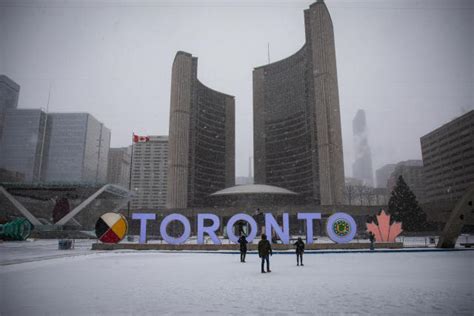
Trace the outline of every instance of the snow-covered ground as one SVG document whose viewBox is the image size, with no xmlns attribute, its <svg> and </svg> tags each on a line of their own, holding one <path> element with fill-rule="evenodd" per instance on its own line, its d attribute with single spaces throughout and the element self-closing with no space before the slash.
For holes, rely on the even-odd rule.
<svg viewBox="0 0 474 316">
<path fill-rule="evenodd" d="M 58 250 L 58 240 L 53 239 L 37 240 L 30 239 L 26 241 L 22 241 L 0 242 L 0 266 L 4 265 L 27 262 L 31 261 L 46 260 L 56 258 L 81 255 L 92 253 L 91 248 L 92 243 L 97 241 L 95 240 L 74 240 L 74 249 L 66 250 Z"/>
<path fill-rule="evenodd" d="M 37 261 L 2 265 L 0 272 L 0 315 L 77 315 L 128 314 L 143 315 L 184 314 L 193 315 L 212 314 L 216 315 L 231 314 L 239 315 L 252 314 L 284 315 L 305 314 L 354 314 L 365 315 L 408 314 L 419 315 L 474 314 L 474 251 L 410 253 L 373 253 L 305 254 L 305 267 L 297 267 L 294 254 L 275 254 L 271 259 L 272 274 L 260 274 L 259 258 L 253 254 L 249 255 L 245 264 L 240 263 L 238 254 L 213 253 L 145 252 L 87 252 L 83 251 L 70 257 L 52 258 L 42 257 Z"/>
</svg>

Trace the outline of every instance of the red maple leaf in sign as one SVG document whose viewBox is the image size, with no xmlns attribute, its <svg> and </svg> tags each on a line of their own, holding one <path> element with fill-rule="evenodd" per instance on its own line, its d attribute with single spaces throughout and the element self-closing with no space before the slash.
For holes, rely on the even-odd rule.
<svg viewBox="0 0 474 316">
<path fill-rule="evenodd" d="M 390 225 L 390 215 L 387 215 L 382 209 L 381 214 L 377 215 L 377 219 L 378 225 L 374 223 L 367 223 L 367 231 L 372 232 L 375 236 L 376 241 L 381 242 L 395 242 L 396 237 L 402 232 L 402 222 L 394 222 Z"/>
</svg>

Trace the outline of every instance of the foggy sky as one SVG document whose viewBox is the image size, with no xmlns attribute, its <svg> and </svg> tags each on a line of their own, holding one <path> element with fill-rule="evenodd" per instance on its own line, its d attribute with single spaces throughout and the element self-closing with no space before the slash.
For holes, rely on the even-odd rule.
<svg viewBox="0 0 474 316">
<path fill-rule="evenodd" d="M 236 96 L 236 175 L 248 175 L 248 157 L 253 155 L 252 86 L 252 69 L 267 63 L 267 43 L 270 43 L 270 58 L 272 62 L 285 58 L 294 53 L 304 44 L 304 24 L 303 11 L 314 1 L 294 0 L 130 1 L 92 0 L 88 1 L 18 0 L 0 0 L 0 71 L 21 85 L 19 108 L 45 108 L 51 86 L 49 111 L 74 112 L 89 112 L 112 130 L 112 147 L 131 145 L 131 133 L 147 135 L 168 135 L 171 68 L 177 50 L 187 51 L 198 58 L 198 77 L 206 86 Z M 474 1 L 439 0 L 427 1 L 373 1 L 326 0 L 334 24 L 346 176 L 351 176 L 354 157 L 351 122 L 358 109 L 365 109 L 374 170 L 385 164 L 410 159 L 421 159 L 420 137 L 474 107 Z"/>
</svg>

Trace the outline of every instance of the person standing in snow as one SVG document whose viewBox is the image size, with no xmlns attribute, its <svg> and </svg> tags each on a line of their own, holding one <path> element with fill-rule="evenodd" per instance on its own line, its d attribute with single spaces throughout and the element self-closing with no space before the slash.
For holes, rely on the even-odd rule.
<svg viewBox="0 0 474 316">
<path fill-rule="evenodd" d="M 300 264 L 301 261 L 301 266 L 304 266 L 303 261 L 303 257 L 304 249 L 305 245 L 300 236 L 294 244 L 295 248 L 296 246 L 297 265 L 298 267 Z"/>
<path fill-rule="evenodd" d="M 269 260 L 269 256 L 273 255 L 272 254 L 272 250 L 270 242 L 267 239 L 267 235 L 263 234 L 262 233 L 261 240 L 258 244 L 258 250 L 259 256 L 261 259 L 261 273 L 265 273 L 264 266 L 266 260 L 267 272 L 271 272 L 270 267 Z"/>
<path fill-rule="evenodd" d="M 375 250 L 374 249 L 375 235 L 371 232 L 369 232 L 370 248 L 371 251 Z"/>
<path fill-rule="evenodd" d="M 239 237 L 238 242 L 240 245 L 240 261 L 243 263 L 245 263 L 245 259 L 247 250 L 247 245 L 248 241 L 246 239 L 245 235 L 242 234 L 240 238 Z"/>
</svg>

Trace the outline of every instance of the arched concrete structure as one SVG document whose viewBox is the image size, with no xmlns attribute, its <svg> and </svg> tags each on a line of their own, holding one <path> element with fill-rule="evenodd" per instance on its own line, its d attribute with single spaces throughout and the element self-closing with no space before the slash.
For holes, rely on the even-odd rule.
<svg viewBox="0 0 474 316">
<path fill-rule="evenodd" d="M 455 248 L 456 241 L 459 236 L 464 225 L 473 221 L 474 219 L 474 184 L 470 186 L 470 187 L 464 195 L 458 202 L 451 213 L 450 217 L 445 226 L 438 242 L 437 248 Z"/>
<path fill-rule="evenodd" d="M 170 107 L 168 179 L 167 208 L 182 208 L 198 206 L 205 206 L 207 196 L 214 192 L 234 185 L 235 179 L 235 101 L 233 96 L 222 93 L 209 88 L 200 82 L 197 77 L 197 58 L 188 53 L 179 51 L 176 55 L 172 68 L 171 94 Z"/>
<path fill-rule="evenodd" d="M 288 189 L 300 194 L 302 198 L 323 205 L 339 205 L 343 203 L 344 171 L 335 48 L 333 25 L 328 9 L 323 0 L 319 0 L 304 11 L 306 41 L 302 48 L 290 57 L 270 64 L 255 68 L 253 74 L 254 140 L 255 182 L 259 184 L 268 184 Z"/>
</svg>

